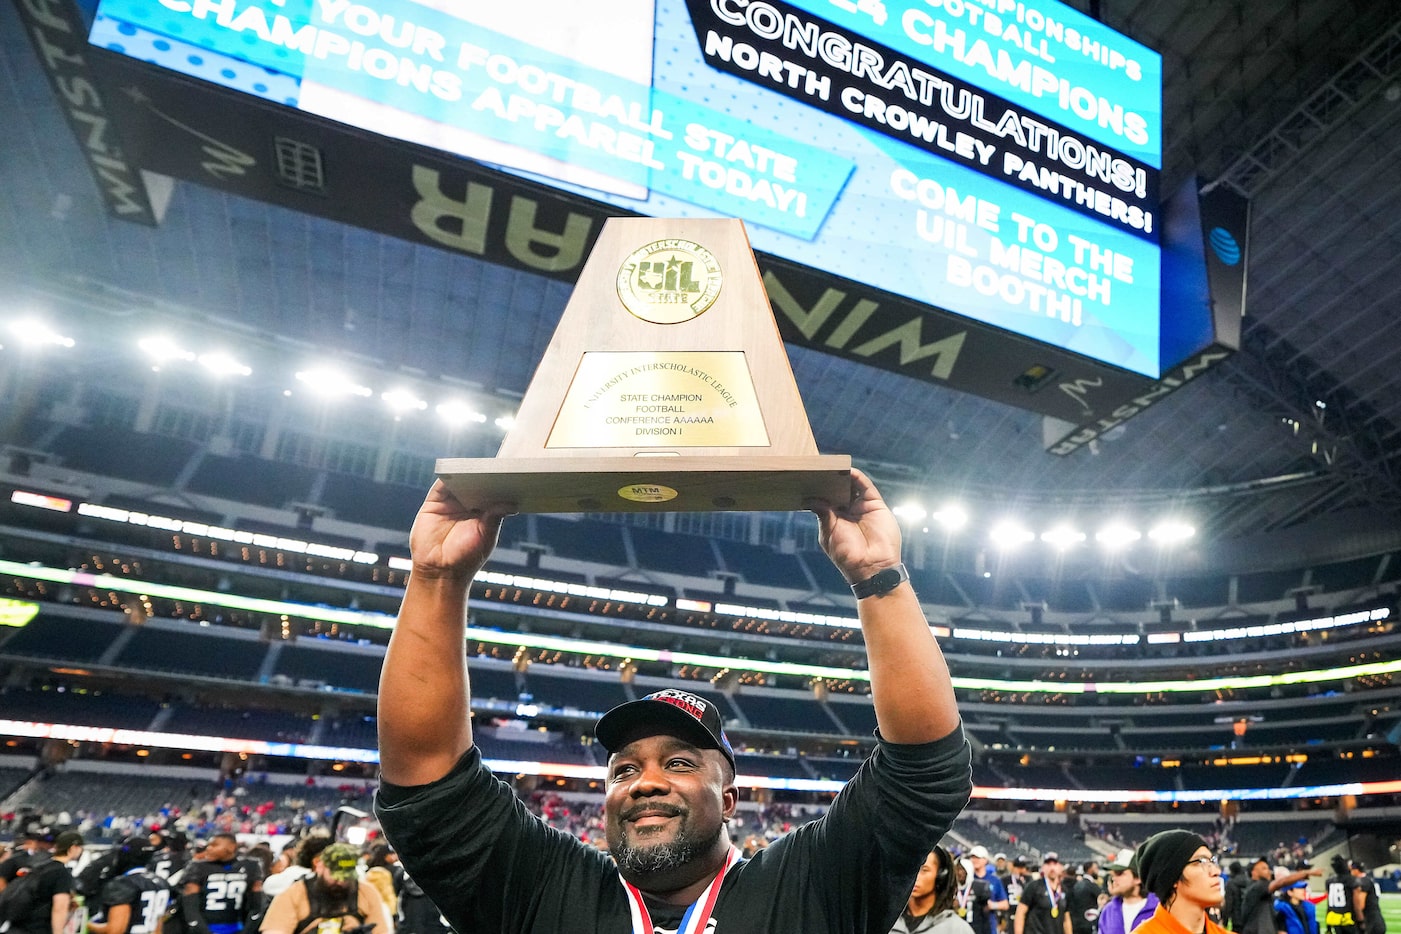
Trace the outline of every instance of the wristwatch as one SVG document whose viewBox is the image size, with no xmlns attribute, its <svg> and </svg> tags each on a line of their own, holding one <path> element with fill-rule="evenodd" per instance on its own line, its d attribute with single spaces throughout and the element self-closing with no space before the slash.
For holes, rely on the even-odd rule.
<svg viewBox="0 0 1401 934">
<path fill-rule="evenodd" d="M 906 566 L 902 563 L 894 567 L 883 569 L 866 579 L 850 585 L 853 593 L 858 600 L 873 596 L 879 596 L 887 593 L 894 589 L 902 583 L 909 580 L 909 576 Z"/>
</svg>

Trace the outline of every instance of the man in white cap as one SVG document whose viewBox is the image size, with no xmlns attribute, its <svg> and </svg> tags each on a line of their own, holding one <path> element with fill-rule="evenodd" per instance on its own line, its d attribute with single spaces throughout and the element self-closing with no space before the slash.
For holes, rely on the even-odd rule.
<svg viewBox="0 0 1401 934">
<path fill-rule="evenodd" d="M 1158 904 L 1157 895 L 1144 892 L 1134 860 L 1135 851 L 1129 847 L 1120 850 L 1106 868 L 1109 875 L 1107 890 L 1110 898 L 1101 908 L 1097 923 L 1098 934 L 1130 934 L 1138 925 L 1152 916 Z"/>
<path fill-rule="evenodd" d="M 406 868 L 455 930 L 477 934 L 609 934 L 630 929 L 636 934 L 735 934 L 739 932 L 887 934 L 906 905 L 922 863 L 965 805 L 972 790 L 970 760 L 948 671 L 900 558 L 901 527 L 868 478 L 853 470 L 849 503 L 812 503 L 822 548 L 852 587 L 867 652 L 871 692 L 879 729 L 876 748 L 822 817 L 783 837 L 742 861 L 726 827 L 738 805 L 734 757 L 714 703 L 682 689 L 662 691 L 611 710 L 596 724 L 595 737 L 609 753 L 603 807 L 611 857 L 538 819 L 486 766 L 472 736 L 465 643 L 465 603 L 474 576 L 490 556 L 509 504 L 469 511 L 437 482 L 421 508 L 410 535 L 413 568 L 382 670 L 378 712 L 381 777 L 375 813 Z"/>
<path fill-rule="evenodd" d="M 999 934 L 998 912 L 1006 912 L 1009 907 L 1008 896 L 999 877 L 989 869 L 989 852 L 983 845 L 977 845 L 970 850 L 968 854 L 974 868 L 969 880 L 969 922 L 976 934 Z"/>
</svg>

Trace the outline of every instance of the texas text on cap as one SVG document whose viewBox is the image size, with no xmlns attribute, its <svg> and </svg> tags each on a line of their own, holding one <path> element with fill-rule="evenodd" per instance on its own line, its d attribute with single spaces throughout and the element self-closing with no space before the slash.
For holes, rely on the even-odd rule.
<svg viewBox="0 0 1401 934">
<path fill-rule="evenodd" d="M 675 735 L 698 746 L 716 749 L 723 754 L 733 769 L 735 765 L 735 755 L 723 729 L 721 717 L 715 705 L 703 698 L 688 692 L 670 689 L 652 693 L 641 699 L 623 704 L 607 712 L 595 726 L 595 738 L 612 754 L 633 740 L 642 736 L 664 733 Z"/>
</svg>

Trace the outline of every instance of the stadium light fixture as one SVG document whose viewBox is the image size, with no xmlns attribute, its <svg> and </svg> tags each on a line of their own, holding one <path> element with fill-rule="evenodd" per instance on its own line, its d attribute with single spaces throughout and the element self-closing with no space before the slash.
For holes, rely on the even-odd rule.
<svg viewBox="0 0 1401 934">
<path fill-rule="evenodd" d="M 137 346 L 151 359 L 154 368 L 158 368 L 163 365 L 170 362 L 192 362 L 197 358 L 194 353 L 181 347 L 169 338 L 163 335 L 154 335 L 140 339 Z"/>
<path fill-rule="evenodd" d="M 911 502 L 907 502 L 892 508 L 891 512 L 899 518 L 913 523 L 918 522 L 926 517 L 927 512 L 921 505 Z"/>
<path fill-rule="evenodd" d="M 1178 544 L 1192 538 L 1195 534 L 1195 528 L 1191 525 L 1178 520 L 1164 520 L 1149 531 L 1149 538 L 1161 545 L 1168 546 Z"/>
<path fill-rule="evenodd" d="M 1063 550 L 1069 548 L 1086 540 L 1086 534 L 1067 525 L 1058 525 L 1044 532 L 1040 536 L 1041 541 Z"/>
<path fill-rule="evenodd" d="M 487 419 L 486 415 L 475 409 L 467 403 L 459 400 L 454 400 L 439 404 L 434 408 L 438 415 L 454 427 L 474 423 L 485 423 Z"/>
<path fill-rule="evenodd" d="M 220 351 L 206 352 L 198 356 L 197 361 L 199 365 L 216 377 L 235 376 L 247 377 L 252 374 L 251 368 L 237 360 L 228 354 Z"/>
<path fill-rule="evenodd" d="M 392 408 L 397 416 L 414 411 L 421 411 L 427 409 L 427 402 L 406 389 L 398 388 L 384 392 L 380 398 Z"/>
<path fill-rule="evenodd" d="M 968 524 L 969 518 L 968 513 L 961 507 L 956 504 L 946 504 L 932 514 L 931 518 L 938 522 L 947 531 L 952 532 L 960 530 Z"/>
<path fill-rule="evenodd" d="M 70 348 L 76 346 L 73 338 L 59 333 L 47 325 L 34 319 L 22 319 L 11 324 L 10 330 L 23 345 L 34 347 L 49 345 Z"/>
<path fill-rule="evenodd" d="M 1114 549 L 1126 547 L 1142 538 L 1141 532 L 1125 524 L 1116 522 L 1105 526 L 1096 533 L 1095 540 L 1105 548 Z"/>
<path fill-rule="evenodd" d="M 327 368 L 316 368 L 297 372 L 295 376 L 298 381 L 306 384 L 313 392 L 324 397 L 332 397 L 344 395 L 351 395 L 361 397 L 370 397 L 374 392 L 368 387 L 358 384 L 340 372 Z"/>
<path fill-rule="evenodd" d="M 997 547 L 1004 549 L 1010 549 L 1034 541 L 1035 534 L 1014 522 L 1005 521 L 994 526 L 990 533 L 990 538 Z"/>
</svg>

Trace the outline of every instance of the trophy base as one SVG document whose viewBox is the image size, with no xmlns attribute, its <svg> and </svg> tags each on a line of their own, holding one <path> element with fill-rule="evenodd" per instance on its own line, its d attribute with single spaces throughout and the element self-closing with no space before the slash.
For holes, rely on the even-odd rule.
<svg viewBox="0 0 1401 934">
<path fill-rule="evenodd" d="M 745 511 L 798 511 L 815 498 L 840 506 L 850 502 L 850 456 L 844 455 L 778 456 L 680 456 L 585 456 L 565 458 L 442 458 L 436 462 L 436 473 L 456 498 L 467 508 L 481 508 L 498 503 L 511 503 L 522 513 Z"/>
</svg>

